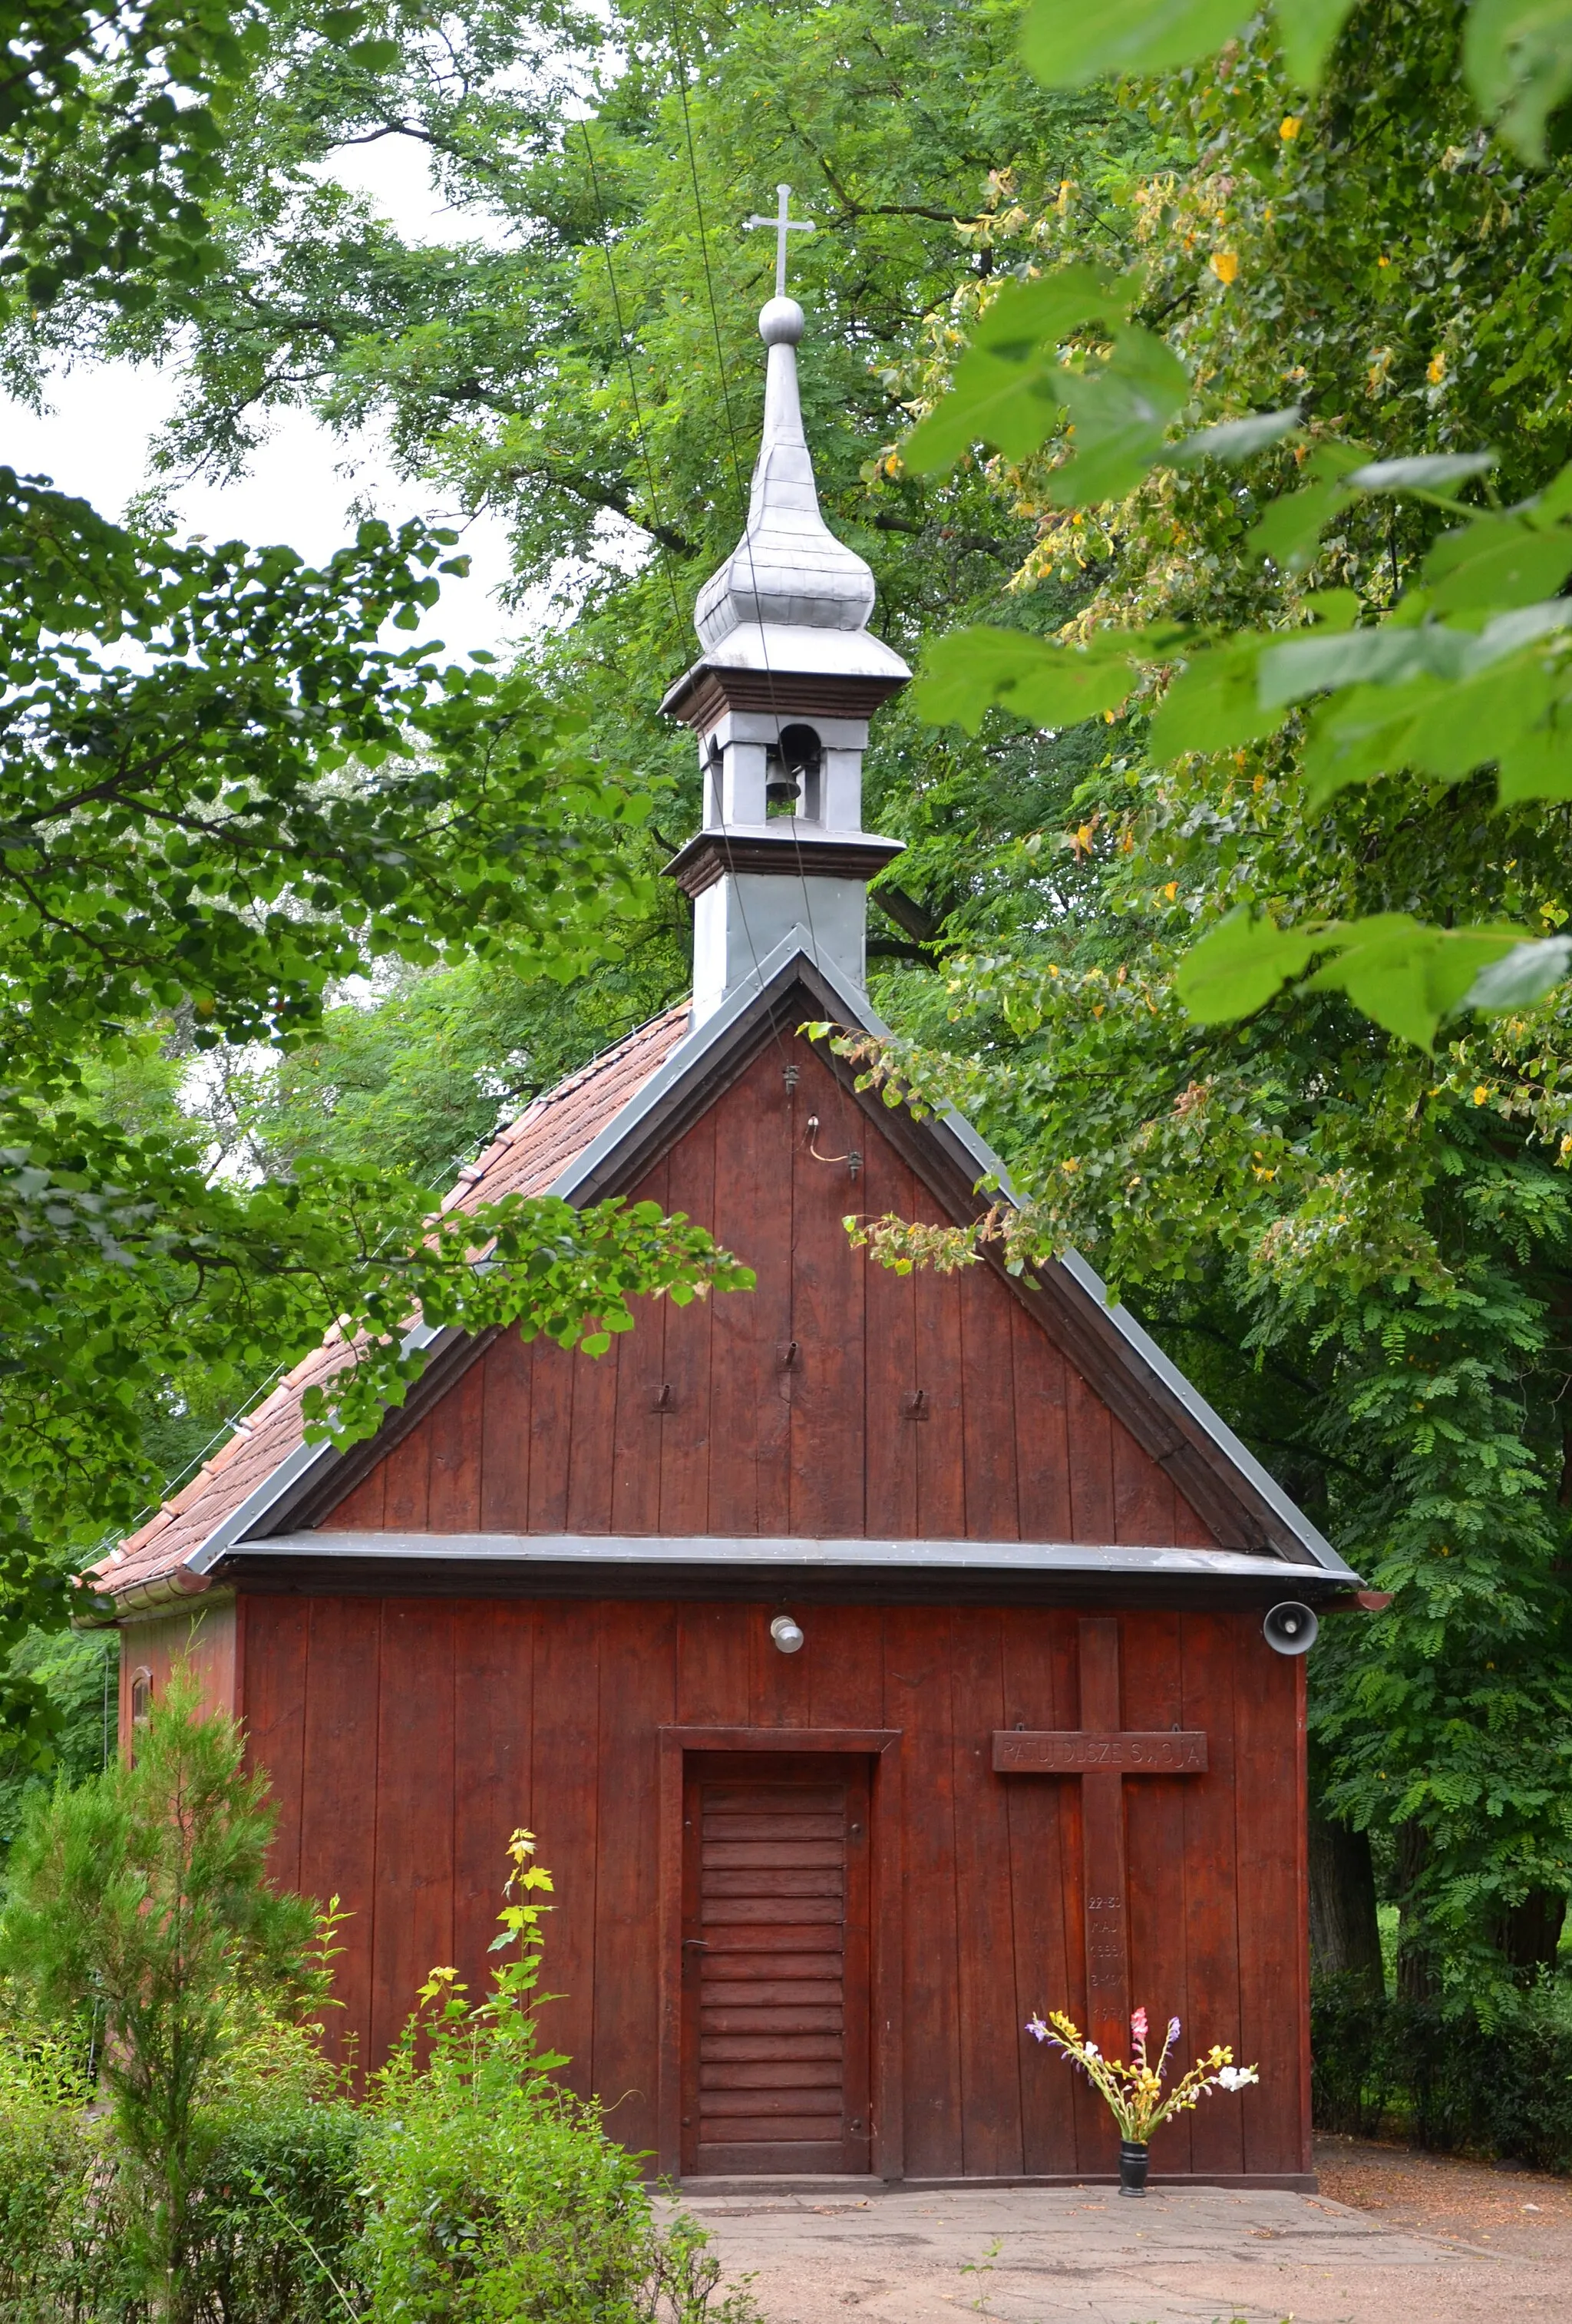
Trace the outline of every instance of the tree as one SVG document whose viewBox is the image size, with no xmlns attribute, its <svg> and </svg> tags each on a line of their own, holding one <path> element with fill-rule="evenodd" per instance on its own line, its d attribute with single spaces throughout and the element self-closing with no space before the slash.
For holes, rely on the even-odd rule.
<svg viewBox="0 0 1572 2324">
<path fill-rule="evenodd" d="M 452 533 L 372 521 L 319 573 L 288 549 L 180 543 L 157 521 L 118 526 L 42 481 L 0 469 L 0 622 L 9 687 L 0 718 L 0 1655 L 60 1610 L 68 1565 L 160 1486 L 160 1423 L 182 1406 L 208 1428 L 336 1323 L 358 1358 L 318 1424 L 367 1429 L 419 1367 L 400 1347 L 414 1301 L 453 1322 L 512 1322 L 593 1346 L 630 1320 L 630 1292 L 743 1281 L 685 1221 L 512 1202 L 460 1228 L 430 1229 L 427 1189 L 375 1165 L 306 1169 L 289 1186 L 219 1182 L 190 1125 L 121 1120 L 110 1094 L 176 1027 L 188 1053 L 254 1043 L 285 1053 L 317 1024 L 334 982 L 385 960 L 459 962 L 505 951 L 514 968 L 563 978 L 618 951 L 617 911 L 647 908 L 648 885 L 627 844 L 648 802 L 575 748 L 568 719 L 526 678 L 382 643 L 385 630 L 414 630 L 457 559 Z M 23 12 L 0 103 L 0 264 L 25 290 L 12 311 L 13 347 L 58 340 L 74 312 L 129 318 L 212 277 L 223 254 L 211 226 L 238 191 L 244 156 L 234 125 L 268 72 L 278 17 L 194 5 Z M 354 75 L 386 68 L 391 51 L 360 12 L 330 9 L 295 29 L 297 52 Z M 0 1712 L 37 1753 L 47 1752 L 48 1700 L 15 1670 L 0 1683 Z"/>
<path fill-rule="evenodd" d="M 232 1720 L 200 1716 L 198 1686 L 177 1671 L 137 1736 L 136 1753 L 75 1788 L 65 1785 L 32 1802 L 11 1860 L 9 1898 L 0 1920 L 0 1964 L 32 1993 L 45 2016 L 69 2026 L 108 2087 L 120 2143 L 144 2176 L 152 2201 L 146 2236 L 152 2281 L 160 2310 L 177 2320 L 192 2313 L 186 2278 L 187 2254 L 198 2231 L 191 2201 L 223 2119 L 213 2105 L 224 2063 L 260 2023 L 288 2015 L 308 1999 L 315 1914 L 307 1899 L 275 1893 L 266 1879 L 266 1851 L 275 1819 L 264 1775 L 243 1773 L 244 1739 Z"/>
<path fill-rule="evenodd" d="M 1555 588 L 1568 567 L 1555 476 L 1567 447 L 1544 384 L 1562 362 L 1560 313 L 1535 288 L 1566 242 L 1564 165 L 1528 174 L 1482 131 L 1457 81 L 1457 11 L 1356 12 L 1310 103 L 1262 24 L 1210 69 L 1145 93 L 1172 139 L 1162 170 L 1016 225 L 1021 279 L 964 294 L 965 355 L 941 342 L 912 381 L 931 407 L 909 453 L 942 465 L 985 438 L 1001 448 L 981 466 L 1039 520 L 1024 581 L 1086 574 L 1080 605 L 1053 641 L 995 629 L 930 653 L 924 706 L 974 731 L 983 753 L 1020 749 L 1019 726 L 1102 728 L 1085 773 L 970 922 L 988 950 L 951 959 L 942 1001 L 911 979 L 906 1025 L 929 1046 L 865 1050 L 870 1072 L 953 1094 L 992 1128 L 1031 1200 L 1008 1231 L 1022 1256 L 1078 1243 L 1101 1259 L 1394 1605 L 1363 1633 L 1334 1628 L 1318 1655 L 1312 1707 L 1322 1807 L 1374 1839 L 1404 1913 L 1403 1978 L 1477 1999 L 1554 1954 L 1572 1863 L 1560 1769 L 1571 1736 L 1564 1591 L 1567 1209 L 1562 1002 L 1514 1012 L 1424 1053 L 1485 963 L 1561 919 L 1566 829 L 1549 744 L 1493 833 L 1488 789 L 1470 770 L 1546 708 L 1544 651 L 1446 666 L 1447 645 Z M 1373 776 L 1412 753 L 1419 713 L 1450 727 L 1452 756 L 1425 792 Z M 1506 490 L 1541 496 L 1517 516 L 1468 498 L 1487 421 L 1508 450 Z M 970 1254 L 888 1222 L 870 1231 L 889 1257 L 965 1263 Z M 1481 682 L 1505 687 L 1487 745 L 1467 724 Z M 1274 672 L 1319 664 L 1315 683 L 1271 699 Z M 1253 1388 L 1219 1371 L 1218 1351 L 1255 1360 Z M 1272 907 L 1256 934 L 1225 915 L 1243 902 Z M 1292 1001 L 1271 996 L 1319 954 L 1324 965 Z M 1341 685 L 1307 722 L 1290 704 Z"/>
</svg>

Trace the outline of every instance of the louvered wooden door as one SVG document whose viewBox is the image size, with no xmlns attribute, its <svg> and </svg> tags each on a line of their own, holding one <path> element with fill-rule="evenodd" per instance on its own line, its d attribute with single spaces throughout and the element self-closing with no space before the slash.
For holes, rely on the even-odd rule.
<svg viewBox="0 0 1572 2324">
<path fill-rule="evenodd" d="M 696 1755 L 689 1759 L 685 1791 L 683 2169 L 694 2173 L 866 2172 L 869 2168 L 869 1764 L 862 1758 L 774 1753 L 746 1756 Z"/>
</svg>

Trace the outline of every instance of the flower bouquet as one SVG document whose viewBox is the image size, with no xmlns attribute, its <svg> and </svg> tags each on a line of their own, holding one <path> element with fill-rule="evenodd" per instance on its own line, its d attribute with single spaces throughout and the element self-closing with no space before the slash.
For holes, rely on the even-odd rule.
<svg viewBox="0 0 1572 2324">
<path fill-rule="evenodd" d="M 1130 2018 L 1133 2063 L 1108 2058 L 1062 2012 L 1051 2012 L 1047 2022 L 1034 2015 L 1025 2027 L 1039 2042 L 1051 2043 L 1084 2071 L 1114 2116 L 1121 2138 L 1121 2195 L 1145 2196 L 1148 2148 L 1152 2133 L 1172 2115 L 1192 2108 L 1215 2089 L 1233 2095 L 1259 2080 L 1256 2067 L 1235 2067 L 1231 2048 L 1215 2045 L 1165 2092 L 1163 2078 L 1172 2049 L 1181 2034 L 1181 2020 L 1171 2018 L 1162 2050 L 1154 2064 L 1147 2058 L 1148 2022 L 1145 2008 L 1137 2008 Z"/>
</svg>

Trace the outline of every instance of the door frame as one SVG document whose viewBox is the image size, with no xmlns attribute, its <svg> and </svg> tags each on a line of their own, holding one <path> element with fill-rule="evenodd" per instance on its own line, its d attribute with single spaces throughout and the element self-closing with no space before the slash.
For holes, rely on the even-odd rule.
<svg viewBox="0 0 1572 2324">
<path fill-rule="evenodd" d="M 791 1753 L 867 1757 L 870 1774 L 870 2159 L 874 2177 L 898 2181 L 904 2174 L 902 1976 L 903 1952 L 900 1729 L 671 1726 L 659 1729 L 658 1932 L 659 2046 L 657 2095 L 657 2171 L 674 2181 L 681 2176 L 683 1814 L 686 1756 L 691 1753 Z"/>
</svg>

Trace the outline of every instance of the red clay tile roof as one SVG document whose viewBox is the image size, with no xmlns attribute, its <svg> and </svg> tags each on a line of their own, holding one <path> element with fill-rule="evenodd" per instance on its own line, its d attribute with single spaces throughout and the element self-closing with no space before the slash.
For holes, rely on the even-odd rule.
<svg viewBox="0 0 1572 2324">
<path fill-rule="evenodd" d="M 197 1592 L 206 1586 L 202 1577 L 185 1571 L 185 1561 L 304 1440 L 300 1400 L 305 1388 L 325 1380 L 350 1358 L 337 1328 L 286 1376 L 198 1472 L 146 1523 L 88 1572 L 100 1592 L 133 1603 L 150 1585 Z M 688 1028 L 689 1009 L 686 1001 L 650 1021 L 529 1105 L 459 1177 L 440 1207 L 472 1208 L 510 1194 L 543 1194 L 653 1075 Z"/>
</svg>

